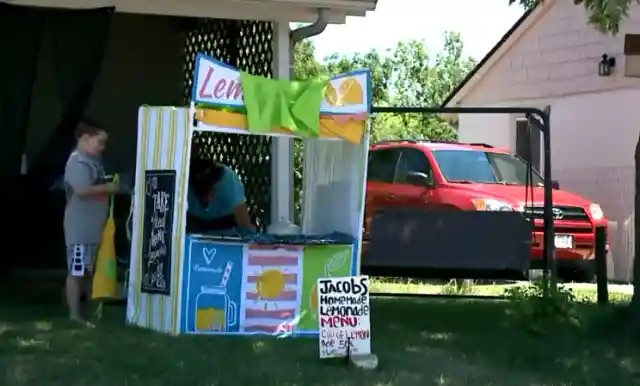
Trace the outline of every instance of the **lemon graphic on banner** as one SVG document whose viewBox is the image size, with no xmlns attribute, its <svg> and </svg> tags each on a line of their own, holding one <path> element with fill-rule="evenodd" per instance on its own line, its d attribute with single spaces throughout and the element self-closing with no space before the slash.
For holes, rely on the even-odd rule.
<svg viewBox="0 0 640 386">
<path fill-rule="evenodd" d="M 325 91 L 325 99 L 329 105 L 338 107 L 352 105 L 358 105 L 364 103 L 364 93 L 360 84 L 355 78 L 346 78 L 340 82 L 337 90 L 330 82 Z"/>
<path fill-rule="evenodd" d="M 339 87 L 339 94 L 343 105 L 357 105 L 362 104 L 364 99 L 363 94 L 364 94 L 361 86 L 359 82 L 354 78 L 348 78 L 341 83 Z"/>
<path fill-rule="evenodd" d="M 339 96 L 336 90 L 331 83 L 329 83 L 325 91 L 325 99 L 329 105 L 334 106 L 338 106 L 339 100 Z"/>
<path fill-rule="evenodd" d="M 260 297 L 264 299 L 271 300 L 277 298 L 283 291 L 285 287 L 285 277 L 283 273 L 278 270 L 273 269 L 264 271 L 259 277 L 256 284 L 256 288 L 258 293 Z"/>
</svg>

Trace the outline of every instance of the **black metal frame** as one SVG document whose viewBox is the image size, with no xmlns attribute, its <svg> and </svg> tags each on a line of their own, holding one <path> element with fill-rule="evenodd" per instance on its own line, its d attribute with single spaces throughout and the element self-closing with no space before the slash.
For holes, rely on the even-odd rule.
<svg viewBox="0 0 640 386">
<path fill-rule="evenodd" d="M 536 108 L 522 107 L 390 107 L 374 106 L 370 109 L 372 114 L 382 114 L 386 113 L 403 114 L 516 114 L 523 115 L 537 128 L 543 133 L 544 163 L 543 167 L 544 187 L 544 206 L 543 225 L 544 229 L 543 244 L 543 260 L 545 269 L 554 279 L 556 275 L 556 265 L 553 220 L 553 188 L 551 172 L 551 150 L 550 127 L 550 114 L 546 111 Z"/>
</svg>

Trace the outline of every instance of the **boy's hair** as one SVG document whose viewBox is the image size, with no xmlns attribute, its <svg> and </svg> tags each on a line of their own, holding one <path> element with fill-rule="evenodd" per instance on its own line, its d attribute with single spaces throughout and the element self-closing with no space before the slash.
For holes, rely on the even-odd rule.
<svg viewBox="0 0 640 386">
<path fill-rule="evenodd" d="M 107 131 L 101 126 L 94 121 L 87 118 L 81 119 L 76 127 L 75 133 L 75 140 L 77 141 L 84 136 L 87 135 L 92 137 L 100 134 Z"/>
<path fill-rule="evenodd" d="M 208 193 L 210 189 L 220 181 L 224 172 L 224 167 L 210 160 L 199 158 L 201 159 L 192 159 L 190 167 L 190 185 L 196 194 L 197 195 L 202 195 Z"/>
</svg>

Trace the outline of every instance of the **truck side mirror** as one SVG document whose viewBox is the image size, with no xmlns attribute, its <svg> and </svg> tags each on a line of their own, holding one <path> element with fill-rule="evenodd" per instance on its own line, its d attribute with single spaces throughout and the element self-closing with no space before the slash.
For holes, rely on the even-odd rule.
<svg viewBox="0 0 640 386">
<path fill-rule="evenodd" d="M 556 180 L 552 180 L 551 183 L 553 189 L 558 190 L 560 189 L 560 186 L 558 181 Z"/>
<path fill-rule="evenodd" d="M 432 180 L 427 174 L 419 172 L 408 172 L 406 178 L 407 183 L 413 185 L 419 186 L 423 186 L 427 187 L 432 185 Z"/>
</svg>

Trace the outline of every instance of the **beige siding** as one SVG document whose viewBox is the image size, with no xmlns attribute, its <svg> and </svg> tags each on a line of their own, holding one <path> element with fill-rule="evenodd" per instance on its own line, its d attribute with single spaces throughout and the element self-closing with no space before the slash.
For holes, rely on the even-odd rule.
<svg viewBox="0 0 640 386">
<path fill-rule="evenodd" d="M 511 48 L 495 64 L 482 79 L 462 101 L 462 105 L 484 105 L 497 102 L 509 102 L 517 100 L 557 97 L 572 94 L 635 87 L 640 87 L 640 79 L 627 78 L 623 76 L 624 65 L 623 46 L 625 33 L 640 33 L 640 7 L 636 6 L 632 11 L 629 19 L 624 22 L 619 36 L 615 37 L 603 35 L 588 25 L 585 10 L 580 6 L 574 6 L 571 1 L 556 0 L 544 16 L 520 37 Z M 597 71 L 600 58 L 604 53 L 617 58 L 617 67 L 612 77 L 599 77 Z"/>
<path fill-rule="evenodd" d="M 461 106 L 522 106 L 542 108 L 547 105 L 551 106 L 552 171 L 554 179 L 559 180 L 562 188 L 574 192 L 601 204 L 612 225 L 609 238 L 615 263 L 614 274 L 617 279 L 630 280 L 634 248 L 632 240 L 633 234 L 634 149 L 640 130 L 640 111 L 637 107 L 640 100 L 640 79 L 624 78 L 624 33 L 640 33 L 640 6 L 635 7 L 623 25 L 619 37 L 606 36 L 588 26 L 585 11 L 568 0 L 555 0 L 546 12 L 490 67 L 485 67 L 479 81 L 461 101 Z M 459 135 L 461 141 L 482 141 L 515 149 L 514 116 L 483 116 L 460 116 Z M 599 77 L 597 71 L 600 58 L 603 53 L 616 57 L 617 65 L 611 77 Z"/>
</svg>

